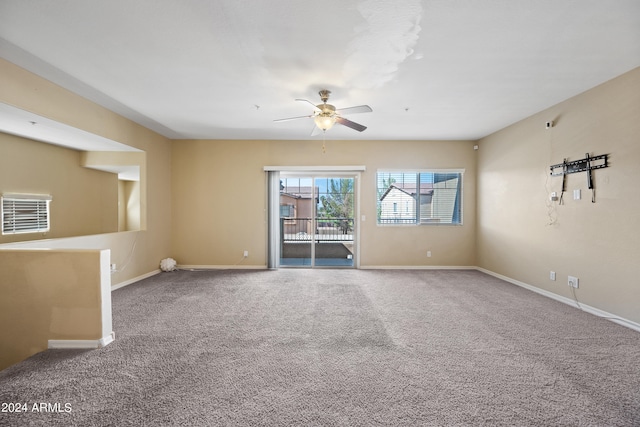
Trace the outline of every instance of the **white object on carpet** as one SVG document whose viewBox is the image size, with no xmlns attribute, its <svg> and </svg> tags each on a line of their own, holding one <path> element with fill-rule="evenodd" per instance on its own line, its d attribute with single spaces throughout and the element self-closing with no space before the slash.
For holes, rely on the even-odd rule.
<svg viewBox="0 0 640 427">
<path fill-rule="evenodd" d="M 161 270 L 165 272 L 168 272 L 176 270 L 176 267 L 177 263 L 174 259 L 170 258 L 166 258 L 166 259 L 161 260 L 160 265 Z"/>
</svg>

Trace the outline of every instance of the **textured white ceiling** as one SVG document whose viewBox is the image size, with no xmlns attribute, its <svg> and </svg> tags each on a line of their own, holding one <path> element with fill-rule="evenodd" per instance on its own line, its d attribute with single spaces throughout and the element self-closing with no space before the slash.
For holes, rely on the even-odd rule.
<svg viewBox="0 0 640 427">
<path fill-rule="evenodd" d="M 0 52 L 1 56 L 171 138 L 256 139 L 309 139 L 314 124 L 308 119 L 278 123 L 274 119 L 312 114 L 311 106 L 293 100 L 300 97 L 319 103 L 318 90 L 326 88 L 333 92 L 329 102 L 340 108 L 368 103 L 375 111 L 346 117 L 369 127 L 362 133 L 338 125 L 325 134 L 328 139 L 478 139 L 632 69 L 640 65 L 640 0 L 403 0 L 322 1 L 276 0 L 268 2 L 241 0 L 0 0 Z"/>
</svg>

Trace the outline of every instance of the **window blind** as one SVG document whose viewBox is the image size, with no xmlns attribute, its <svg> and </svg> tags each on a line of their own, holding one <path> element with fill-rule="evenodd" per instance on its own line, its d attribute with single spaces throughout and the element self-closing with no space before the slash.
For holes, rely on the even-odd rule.
<svg viewBox="0 0 640 427">
<path fill-rule="evenodd" d="M 392 170 L 378 170 L 376 175 L 377 207 L 377 224 L 411 224 L 432 225 L 441 224 L 462 225 L 462 184 L 463 170 L 447 169 L 430 170 L 421 170 L 398 171 Z"/>
<path fill-rule="evenodd" d="M 13 234 L 43 232 L 49 231 L 50 227 L 50 217 L 49 204 L 52 198 L 48 195 L 4 194 L 1 199 L 2 234 Z"/>
</svg>

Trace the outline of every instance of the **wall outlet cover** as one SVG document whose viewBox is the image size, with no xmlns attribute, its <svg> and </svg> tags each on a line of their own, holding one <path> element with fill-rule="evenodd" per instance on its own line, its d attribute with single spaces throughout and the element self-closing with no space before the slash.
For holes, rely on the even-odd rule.
<svg viewBox="0 0 640 427">
<path fill-rule="evenodd" d="M 579 279 L 576 277 L 572 276 L 568 276 L 568 285 L 574 288 L 578 288 L 579 286 Z"/>
</svg>

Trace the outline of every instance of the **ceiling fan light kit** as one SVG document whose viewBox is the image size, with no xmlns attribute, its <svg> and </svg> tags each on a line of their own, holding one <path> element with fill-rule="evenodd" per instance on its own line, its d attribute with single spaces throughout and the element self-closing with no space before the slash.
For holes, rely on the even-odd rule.
<svg viewBox="0 0 640 427">
<path fill-rule="evenodd" d="M 335 114 L 329 114 L 322 112 L 324 113 L 317 114 L 314 118 L 315 125 L 319 128 L 324 131 L 331 129 L 336 122 Z"/>
<path fill-rule="evenodd" d="M 276 122 L 286 121 L 304 118 L 313 118 L 316 127 L 312 133 L 312 136 L 318 133 L 315 131 L 318 129 L 325 132 L 333 127 L 337 123 L 355 130 L 361 132 L 365 130 L 366 126 L 353 122 L 342 117 L 341 114 L 351 114 L 369 112 L 373 112 L 370 106 L 364 105 L 340 109 L 336 109 L 334 105 L 326 103 L 331 93 L 329 90 L 323 89 L 318 92 L 323 103 L 316 105 L 305 99 L 296 99 L 296 101 L 306 102 L 310 104 L 314 107 L 314 111 L 312 115 L 273 120 Z"/>
</svg>

